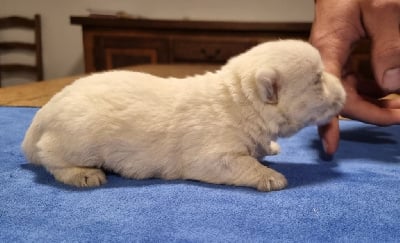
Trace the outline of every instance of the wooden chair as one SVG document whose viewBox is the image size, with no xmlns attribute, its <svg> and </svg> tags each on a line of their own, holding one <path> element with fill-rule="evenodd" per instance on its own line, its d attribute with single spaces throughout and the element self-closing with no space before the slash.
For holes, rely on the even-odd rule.
<svg viewBox="0 0 400 243">
<path fill-rule="evenodd" d="M 0 30 L 9 30 L 16 29 L 14 30 L 22 29 L 32 31 L 34 35 L 33 41 L 0 41 L 0 57 L 1 59 L 1 54 L 10 53 L 31 53 L 35 56 L 35 60 L 33 64 L 29 64 L 16 62 L 8 63 L 4 63 L 0 60 L 0 88 L 1 86 L 2 74 L 9 73 L 16 75 L 24 73 L 29 73 L 35 76 L 36 81 L 40 81 L 43 80 L 43 70 L 42 53 L 41 30 L 41 20 L 40 15 L 36 14 L 33 18 L 28 18 L 19 16 L 1 17 L 0 20 Z"/>
</svg>

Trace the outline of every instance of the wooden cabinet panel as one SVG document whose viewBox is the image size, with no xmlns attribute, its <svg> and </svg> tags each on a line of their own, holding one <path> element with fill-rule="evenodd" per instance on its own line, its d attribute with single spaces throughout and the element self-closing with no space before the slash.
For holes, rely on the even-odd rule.
<svg viewBox="0 0 400 243">
<path fill-rule="evenodd" d="M 210 39 L 184 39 L 182 38 L 173 40 L 172 47 L 172 62 L 184 62 L 189 63 L 195 62 L 202 63 L 223 63 L 231 57 L 245 51 L 258 43 L 255 41 L 238 40 Z"/>
<path fill-rule="evenodd" d="M 122 67 L 129 65 L 138 64 L 144 64 L 149 63 L 153 64 L 158 63 L 158 57 L 156 49 L 132 49 L 110 48 L 106 48 L 105 51 L 105 69 L 110 69 Z"/>
<path fill-rule="evenodd" d="M 167 63 L 169 60 L 169 52 L 168 54 L 169 44 L 168 40 L 159 38 L 143 37 L 126 37 L 118 35 L 115 36 L 98 34 L 94 39 L 94 48 L 93 52 L 95 69 L 96 71 L 116 68 L 126 66 L 137 64 L 156 63 Z"/>
<path fill-rule="evenodd" d="M 262 41 L 281 38 L 288 38 L 307 39 L 310 31 L 311 23 L 259 23 L 237 22 L 189 21 L 157 20 L 101 17 L 73 17 L 70 23 L 82 26 L 86 73 L 136 64 L 157 63 L 223 63 L 233 56 L 244 51 Z"/>
<path fill-rule="evenodd" d="M 246 50 L 254 45 L 264 41 L 289 38 L 308 40 L 312 23 L 268 23 L 196 21 L 184 21 L 137 19 L 110 17 L 77 17 L 71 16 L 71 23 L 82 26 L 86 72 L 92 72 L 137 64 L 160 63 L 223 63 L 233 56 Z M 370 66 L 369 42 L 363 40 L 356 46 L 349 63 L 354 71 L 361 73 L 364 78 L 374 78 Z"/>
</svg>

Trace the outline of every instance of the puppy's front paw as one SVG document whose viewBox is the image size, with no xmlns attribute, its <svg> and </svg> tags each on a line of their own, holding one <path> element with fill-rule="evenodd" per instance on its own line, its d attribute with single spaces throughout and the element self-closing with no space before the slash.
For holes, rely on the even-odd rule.
<svg viewBox="0 0 400 243">
<path fill-rule="evenodd" d="M 288 183 L 285 177 L 280 173 L 268 168 L 266 171 L 264 171 L 258 183 L 257 188 L 260 191 L 265 191 L 280 190 L 286 187 Z"/>
<path fill-rule="evenodd" d="M 95 187 L 100 185 L 106 183 L 106 177 L 104 173 L 101 169 L 93 168 L 71 167 L 73 168 L 67 168 L 59 169 L 53 173 L 56 179 L 66 184 L 78 187 Z"/>
<path fill-rule="evenodd" d="M 276 155 L 280 153 L 280 148 L 279 144 L 273 141 L 271 141 L 270 144 L 270 149 L 269 153 L 270 151 L 269 155 Z"/>
</svg>

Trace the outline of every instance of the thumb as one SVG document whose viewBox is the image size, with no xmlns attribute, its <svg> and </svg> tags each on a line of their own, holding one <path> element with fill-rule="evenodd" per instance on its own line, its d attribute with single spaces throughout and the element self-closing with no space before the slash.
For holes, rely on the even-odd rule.
<svg viewBox="0 0 400 243">
<path fill-rule="evenodd" d="M 400 92 L 400 31 L 399 27 L 400 23 L 400 1 L 388 0 L 386 1 L 363 1 L 362 7 L 364 11 L 363 20 L 367 33 L 372 41 L 372 64 L 375 74 L 375 78 L 384 91 L 389 93 Z"/>
</svg>

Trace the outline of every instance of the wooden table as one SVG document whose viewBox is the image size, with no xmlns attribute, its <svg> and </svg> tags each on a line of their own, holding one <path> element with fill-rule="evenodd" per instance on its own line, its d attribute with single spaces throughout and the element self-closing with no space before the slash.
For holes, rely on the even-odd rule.
<svg viewBox="0 0 400 243">
<path fill-rule="evenodd" d="M 77 75 L 79 76 L 74 76 L 38 82 L 0 88 L 0 106 L 17 106 L 40 107 L 47 103 L 50 98 L 64 87 L 68 85 L 78 78 L 85 76 L 86 75 Z M 203 64 L 192 65 L 186 64 L 177 64 L 175 65 L 142 65 L 125 68 L 123 69 L 126 70 L 136 71 L 149 73 L 163 77 L 183 77 L 196 74 L 201 74 L 207 71 L 214 71 L 220 66 Z"/>
<path fill-rule="evenodd" d="M 30 83 L 8 87 L 0 88 L 0 106 L 16 106 L 39 107 L 43 106 L 52 96 L 63 88 L 71 83 L 78 78 L 85 76 L 86 75 L 77 75 L 79 76 L 74 76 L 39 82 Z M 188 64 L 159 64 L 155 65 L 141 65 L 124 68 L 126 70 L 144 72 L 163 77 L 183 77 L 196 74 L 201 74 L 207 71 L 213 71 L 219 68 L 219 65 L 199 64 L 194 65 Z M 400 97 L 397 95 L 390 95 L 388 98 Z"/>
</svg>

